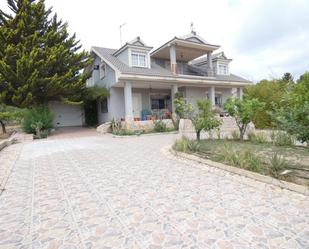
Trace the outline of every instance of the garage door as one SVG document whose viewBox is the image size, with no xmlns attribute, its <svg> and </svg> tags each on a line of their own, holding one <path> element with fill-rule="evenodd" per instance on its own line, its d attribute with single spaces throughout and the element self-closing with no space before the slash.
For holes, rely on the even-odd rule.
<svg viewBox="0 0 309 249">
<path fill-rule="evenodd" d="M 83 117 L 83 110 L 81 106 L 79 105 L 69 105 L 59 102 L 51 102 L 50 104 L 50 108 L 54 115 L 54 126 L 56 127 L 77 126 L 82 126 L 84 118 Z"/>
</svg>

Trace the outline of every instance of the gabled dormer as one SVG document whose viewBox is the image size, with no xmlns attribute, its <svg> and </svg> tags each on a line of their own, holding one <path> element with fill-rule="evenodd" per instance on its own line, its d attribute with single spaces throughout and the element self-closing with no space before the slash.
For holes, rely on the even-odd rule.
<svg viewBox="0 0 309 249">
<path fill-rule="evenodd" d="M 229 64 L 232 60 L 232 59 L 227 58 L 223 51 L 218 53 L 212 54 L 211 55 L 211 62 L 213 66 L 213 70 L 216 76 L 217 75 L 228 75 L 230 74 L 229 69 Z M 209 61 L 207 56 L 203 56 L 201 57 L 200 57 L 191 61 L 190 64 L 200 68 L 208 68 L 208 65 Z"/>
<path fill-rule="evenodd" d="M 135 39 L 129 42 L 128 42 L 115 52 L 113 55 L 114 56 L 127 65 L 131 67 L 147 68 L 151 68 L 150 52 L 153 48 L 148 46 L 139 38 L 141 37 L 136 37 Z"/>
<path fill-rule="evenodd" d="M 213 54 L 212 56 L 212 60 L 215 73 L 215 74 L 220 75 L 229 75 L 229 64 L 232 60 L 233 59 L 229 59 L 225 56 L 224 52 L 219 52 L 221 53 Z"/>
</svg>

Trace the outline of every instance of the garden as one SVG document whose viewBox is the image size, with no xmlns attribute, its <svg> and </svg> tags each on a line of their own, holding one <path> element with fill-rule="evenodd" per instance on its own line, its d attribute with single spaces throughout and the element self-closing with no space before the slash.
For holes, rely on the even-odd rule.
<svg viewBox="0 0 309 249">
<path fill-rule="evenodd" d="M 231 98 L 224 104 L 224 108 L 237 124 L 238 130 L 233 131 L 230 136 L 215 138 L 214 134 L 219 134 L 220 120 L 213 109 L 210 102 L 206 99 L 198 101 L 195 108 L 186 102 L 182 96 L 177 96 L 175 103 L 178 117 L 191 120 L 196 133 L 196 141 L 185 137 L 176 141 L 173 146 L 174 150 L 192 154 L 211 160 L 273 177 L 303 185 L 309 186 L 309 73 L 305 73 L 298 81 L 294 82 L 290 74 L 285 74 L 281 79 L 270 82 L 265 80 L 244 90 L 245 95 L 243 100 Z M 250 123 L 254 123 L 255 127 L 264 129 L 247 130 Z M 209 134 L 208 139 L 201 140 L 201 131 Z"/>
</svg>

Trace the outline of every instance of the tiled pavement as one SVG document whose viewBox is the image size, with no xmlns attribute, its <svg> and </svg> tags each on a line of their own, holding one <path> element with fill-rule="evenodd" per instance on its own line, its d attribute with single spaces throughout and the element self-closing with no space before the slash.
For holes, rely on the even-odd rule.
<svg viewBox="0 0 309 249">
<path fill-rule="evenodd" d="M 255 188 L 237 180 L 237 176 L 205 166 L 203 171 L 197 163 L 173 158 L 162 153 L 162 148 L 172 143 L 176 135 L 164 135 L 124 138 L 115 138 L 104 136 L 61 137 L 10 146 L 0 153 L 1 180 L 11 173 L 5 189 L 0 198 L 0 248 L 59 248 L 63 249 L 84 248 L 206 248 L 309 248 L 309 197 L 276 188 L 261 188 L 257 182 Z"/>
</svg>

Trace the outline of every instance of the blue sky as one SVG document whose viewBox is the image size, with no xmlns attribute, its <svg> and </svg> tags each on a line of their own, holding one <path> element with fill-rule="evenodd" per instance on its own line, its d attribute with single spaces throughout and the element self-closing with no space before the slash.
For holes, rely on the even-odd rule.
<svg viewBox="0 0 309 249">
<path fill-rule="evenodd" d="M 83 1 L 65 0 L 46 0 L 46 4 L 54 9 L 63 20 L 68 21 L 71 32 L 75 32 L 82 43 L 84 48 L 89 49 L 92 45 L 119 48 L 119 24 L 127 23 L 123 28 L 123 40 L 128 41 L 139 35 L 148 45 L 156 47 L 175 36 L 180 36 L 190 32 L 190 23 L 193 22 L 196 32 L 211 43 L 221 45 L 220 51 L 224 51 L 227 56 L 233 59 L 230 72 L 246 77 L 251 80 L 256 81 L 266 78 L 273 78 L 280 77 L 286 72 L 291 72 L 296 78 L 305 71 L 309 71 L 309 0 L 219 0 L 215 1 L 201 0 L 182 1 L 172 0 L 168 1 L 164 0 L 133 0 L 127 1 L 115 0 L 111 1 L 93 0 Z M 0 4 L 0 8 L 4 8 L 4 0 Z"/>
</svg>

